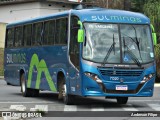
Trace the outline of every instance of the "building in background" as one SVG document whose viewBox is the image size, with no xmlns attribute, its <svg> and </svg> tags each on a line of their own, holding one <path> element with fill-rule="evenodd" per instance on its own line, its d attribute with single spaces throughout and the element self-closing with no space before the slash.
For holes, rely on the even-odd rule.
<svg viewBox="0 0 160 120">
<path fill-rule="evenodd" d="M 5 27 L 6 23 L 11 23 L 17 21 L 33 18 L 40 16 L 51 14 L 58 12 L 59 12 L 71 9 L 78 5 L 80 1 L 78 0 L 58 0 L 1 0 L 0 3 L 0 48 L 4 48 L 5 34 Z"/>
<path fill-rule="evenodd" d="M 0 62 L 0 76 L 3 76 L 3 57 L 4 50 L 5 36 L 6 24 L 22 20 L 33 18 L 40 16 L 51 14 L 58 12 L 59 12 L 71 9 L 78 5 L 80 1 L 72 0 L 71 1 L 67 0 L 0 0 L 0 59 L 1 57 Z"/>
<path fill-rule="evenodd" d="M 71 9 L 78 4 L 80 3 L 76 2 L 75 2 L 67 0 L 7 0 L 3 1 L 0 1 L 0 22 L 10 23 L 16 21 L 32 18 L 40 16 L 46 15 Z"/>
<path fill-rule="evenodd" d="M 5 36 L 6 27 L 6 23 L 1 23 L 0 21 L 0 48 L 4 48 L 4 44 Z"/>
<path fill-rule="evenodd" d="M 6 27 L 6 23 L 1 23 L 0 21 L 0 76 L 3 76 L 3 60 L 4 50 L 3 47 L 4 49 L 5 35 Z"/>
</svg>

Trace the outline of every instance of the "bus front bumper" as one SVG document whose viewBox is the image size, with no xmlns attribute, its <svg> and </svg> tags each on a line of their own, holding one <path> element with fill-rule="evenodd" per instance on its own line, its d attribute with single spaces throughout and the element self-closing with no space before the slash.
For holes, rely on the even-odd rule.
<svg viewBox="0 0 160 120">
<path fill-rule="evenodd" d="M 128 90 L 116 90 L 116 88 L 117 84 L 115 83 L 104 83 L 98 84 L 98 86 L 87 88 L 84 89 L 83 92 L 82 96 L 97 96 L 114 97 L 149 97 L 153 96 L 154 86 L 155 77 L 151 79 L 147 82 L 142 84 L 138 83 L 130 83 L 124 84 L 126 83 L 120 84 L 118 84 L 118 86 L 123 85 L 121 86 L 126 86 Z M 112 89 L 111 89 L 107 87 L 112 86 Z M 133 89 L 130 89 L 131 88 Z"/>
</svg>

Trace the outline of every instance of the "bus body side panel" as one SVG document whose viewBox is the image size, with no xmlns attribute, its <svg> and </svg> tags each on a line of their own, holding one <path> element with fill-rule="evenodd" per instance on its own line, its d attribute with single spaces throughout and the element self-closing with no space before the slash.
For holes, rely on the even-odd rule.
<svg viewBox="0 0 160 120">
<path fill-rule="evenodd" d="M 65 46 L 45 46 L 47 47 L 42 47 L 32 48 L 26 52 L 28 52 L 28 57 L 27 59 L 29 67 L 29 70 L 27 74 L 27 86 L 31 88 L 45 90 L 50 90 L 54 92 L 58 91 L 57 90 L 57 73 L 60 71 L 67 71 L 67 68 L 68 62 L 66 58 L 67 56 L 67 47 Z"/>
<path fill-rule="evenodd" d="M 59 71 L 63 71 L 63 72 L 67 71 L 68 62 L 67 57 L 67 46 L 60 46 L 56 45 L 58 46 L 54 46 L 38 47 L 28 48 L 13 50 L 6 50 L 5 63 L 5 77 L 6 81 L 14 85 L 20 85 L 19 82 L 20 71 L 22 68 L 25 69 L 25 75 L 27 82 L 27 87 L 29 88 L 45 90 L 50 90 L 54 92 L 58 91 L 57 90 L 57 74 Z M 17 59 L 19 55 L 20 56 L 18 60 L 14 59 L 17 57 Z M 63 74 L 66 75 L 66 73 Z M 19 67 L 14 67 L 17 66 Z"/>
<path fill-rule="evenodd" d="M 26 62 L 26 54 L 25 52 L 21 52 L 21 50 L 19 49 L 16 50 L 12 49 L 5 49 L 4 60 L 4 77 L 7 83 L 14 85 L 20 85 L 20 70 L 24 70 L 24 71 L 28 68 Z M 25 51 L 24 49 L 23 51 Z"/>
</svg>

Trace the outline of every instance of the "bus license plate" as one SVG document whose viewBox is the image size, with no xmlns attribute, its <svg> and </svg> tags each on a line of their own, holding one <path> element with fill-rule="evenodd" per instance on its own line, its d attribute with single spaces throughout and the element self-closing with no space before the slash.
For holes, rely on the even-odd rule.
<svg viewBox="0 0 160 120">
<path fill-rule="evenodd" d="M 128 90 L 128 86 L 126 85 L 117 85 L 116 88 L 116 90 L 120 90 L 127 91 Z"/>
</svg>

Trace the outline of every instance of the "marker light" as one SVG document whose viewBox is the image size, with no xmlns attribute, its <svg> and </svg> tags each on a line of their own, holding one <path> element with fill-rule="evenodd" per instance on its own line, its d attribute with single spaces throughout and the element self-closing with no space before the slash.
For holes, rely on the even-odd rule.
<svg viewBox="0 0 160 120">
<path fill-rule="evenodd" d="M 141 83 L 145 83 L 150 80 L 150 79 L 154 77 L 154 75 L 156 74 L 152 73 L 151 74 L 144 76 L 143 81 L 142 79 Z"/>
</svg>

